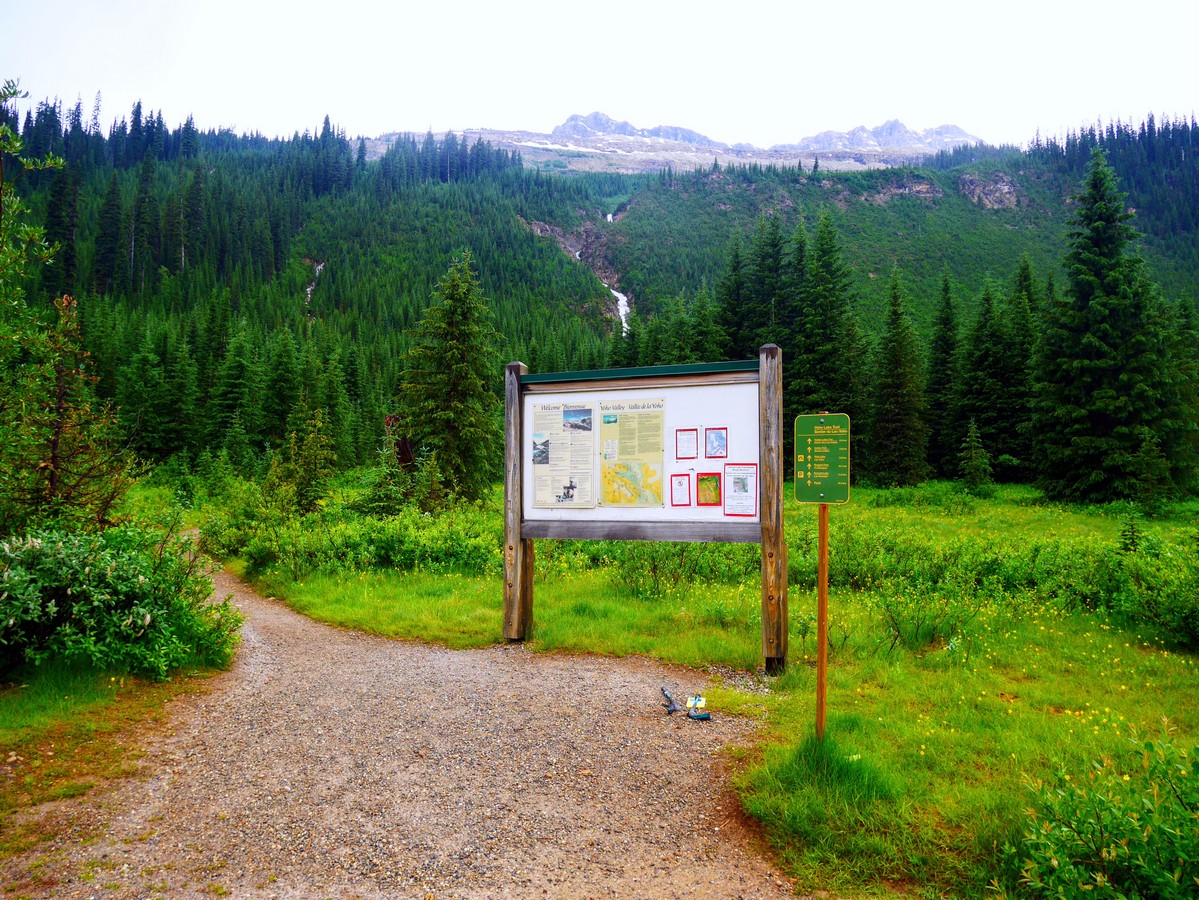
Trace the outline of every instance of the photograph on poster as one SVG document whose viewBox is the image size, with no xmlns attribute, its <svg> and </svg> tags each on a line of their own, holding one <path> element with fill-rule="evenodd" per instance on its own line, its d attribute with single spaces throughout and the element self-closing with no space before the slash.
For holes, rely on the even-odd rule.
<svg viewBox="0 0 1199 900">
<path fill-rule="evenodd" d="M 533 506 L 543 508 L 590 509 L 596 507 L 594 474 L 596 438 L 593 428 L 594 403 L 541 403 L 533 405 L 533 427 L 531 446 L 531 479 L 534 489 Z"/>
<path fill-rule="evenodd" d="M 705 428 L 705 457 L 710 458 L 724 458 L 728 456 L 728 449 L 727 426 L 718 428 Z"/>
<path fill-rule="evenodd" d="M 676 429 L 676 459 L 694 459 L 698 457 L 698 429 L 694 428 Z"/>
<path fill-rule="evenodd" d="M 671 507 L 678 507 L 691 506 L 690 473 L 680 473 L 671 476 Z"/>
<path fill-rule="evenodd" d="M 724 498 L 724 515 L 750 517 L 757 515 L 758 509 L 758 469 L 755 463 L 728 463 L 724 468 L 725 493 Z"/>
<path fill-rule="evenodd" d="M 722 506 L 721 473 L 698 473 L 696 477 L 696 506 Z"/>
</svg>

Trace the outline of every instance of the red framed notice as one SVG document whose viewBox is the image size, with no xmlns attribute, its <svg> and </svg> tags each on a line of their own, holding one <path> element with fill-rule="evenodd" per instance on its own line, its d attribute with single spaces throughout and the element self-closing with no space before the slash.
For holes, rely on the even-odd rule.
<svg viewBox="0 0 1199 900">
<path fill-rule="evenodd" d="M 729 463 L 724 465 L 724 515 L 731 516 L 752 517 L 758 515 L 758 465 L 754 463 Z"/>
<path fill-rule="evenodd" d="M 722 482 L 721 473 L 715 472 L 696 474 L 696 505 L 702 507 L 717 507 L 722 505 Z"/>
<path fill-rule="evenodd" d="M 698 431 L 697 427 L 687 429 L 676 429 L 676 450 L 675 455 L 676 459 L 696 459 L 699 454 Z"/>
<path fill-rule="evenodd" d="M 705 428 L 705 458 L 726 458 L 728 454 L 728 427 L 718 427 L 716 428 Z"/>
<path fill-rule="evenodd" d="M 691 506 L 691 477 L 689 473 L 672 474 L 670 482 L 671 507 L 684 507 Z"/>
</svg>

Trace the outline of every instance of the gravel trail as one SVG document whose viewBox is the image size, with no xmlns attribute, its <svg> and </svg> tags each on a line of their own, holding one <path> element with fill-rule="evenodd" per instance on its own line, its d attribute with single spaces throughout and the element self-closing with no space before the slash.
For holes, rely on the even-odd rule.
<svg viewBox="0 0 1199 900">
<path fill-rule="evenodd" d="M 512 897 L 747 898 L 792 896 L 793 887 L 769 861 L 725 786 L 719 749 L 748 739 L 752 724 L 718 713 L 706 724 L 664 715 L 659 699 L 663 684 L 681 696 L 704 688 L 703 673 L 644 661 L 533 654 L 517 645 L 464 652 L 406 643 L 315 624 L 224 573 L 215 576 L 217 597 L 230 593 L 247 617 L 237 663 L 216 678 L 212 691 L 173 701 L 166 730 L 149 740 L 140 777 L 32 812 L 75 822 L 68 834 L 5 864 L 3 883 L 27 897 L 108 897 L 391 898 Z M 98 826 L 100 838 L 80 839 Z"/>
</svg>

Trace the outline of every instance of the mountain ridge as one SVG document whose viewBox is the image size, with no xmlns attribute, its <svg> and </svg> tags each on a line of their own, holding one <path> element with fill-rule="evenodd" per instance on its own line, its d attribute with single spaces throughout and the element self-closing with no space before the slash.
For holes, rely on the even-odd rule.
<svg viewBox="0 0 1199 900">
<path fill-rule="evenodd" d="M 563 171 L 655 172 L 670 168 L 682 170 L 713 165 L 767 165 L 812 168 L 817 163 L 826 170 L 847 171 L 915 164 L 930 155 L 962 145 L 985 143 L 957 126 L 943 125 L 917 132 L 894 118 L 874 128 L 860 126 L 848 132 L 825 131 L 793 143 L 761 148 L 748 143 L 729 144 L 715 140 L 695 130 L 677 125 L 660 125 L 644 129 L 597 111 L 584 115 L 574 113 L 548 133 L 484 128 L 458 131 L 466 141 L 483 140 L 511 152 L 519 152 L 528 166 Z M 368 144 L 368 157 L 378 157 L 400 134 L 391 132 Z"/>
</svg>

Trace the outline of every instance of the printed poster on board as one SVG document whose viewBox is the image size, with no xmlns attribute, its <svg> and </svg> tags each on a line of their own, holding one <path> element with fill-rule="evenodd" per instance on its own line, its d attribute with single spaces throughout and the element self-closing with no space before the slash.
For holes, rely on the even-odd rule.
<svg viewBox="0 0 1199 900">
<path fill-rule="evenodd" d="M 532 408 L 533 420 L 532 456 L 529 468 L 534 484 L 534 506 L 544 508 L 594 508 L 596 504 L 594 485 L 594 471 L 596 447 L 595 411 L 593 402 L 578 403 L 534 404 Z"/>
<path fill-rule="evenodd" d="M 598 407 L 600 422 L 600 472 L 601 482 L 600 505 L 615 507 L 664 507 L 665 453 L 665 399 L 659 398 L 634 400 L 600 401 Z"/>
</svg>

